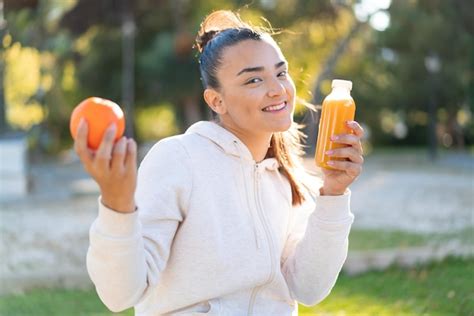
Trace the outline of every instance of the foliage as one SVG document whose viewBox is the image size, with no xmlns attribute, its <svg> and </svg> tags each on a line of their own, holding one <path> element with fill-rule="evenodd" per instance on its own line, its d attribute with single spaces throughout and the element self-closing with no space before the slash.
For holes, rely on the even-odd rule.
<svg viewBox="0 0 474 316">
<path fill-rule="evenodd" d="M 248 6 L 245 1 L 146 1 L 134 2 L 132 8 L 135 18 L 136 29 L 135 44 L 135 106 L 138 112 L 159 102 L 172 103 L 177 130 L 183 130 L 194 121 L 205 118 L 207 111 L 201 96 L 202 87 L 200 82 L 196 52 L 192 48 L 194 37 L 204 16 L 215 9 L 226 9 L 239 10 L 244 18 L 250 20 L 255 24 L 266 24 L 260 17 L 264 14 L 273 21 L 276 27 L 284 27 L 297 33 L 306 32 L 308 26 L 315 25 L 316 41 L 320 52 L 315 56 L 308 52 L 312 50 L 286 50 L 296 70 L 297 84 L 301 95 L 309 90 L 311 73 L 317 71 L 318 60 L 344 31 L 344 20 L 351 17 L 347 15 L 338 21 L 337 8 L 327 0 L 318 1 L 316 5 L 310 1 L 295 1 L 294 6 L 284 1 L 275 1 L 275 8 L 269 7 L 269 2 L 259 2 Z M 65 1 L 44 0 L 32 6 L 15 6 L 13 11 L 6 8 L 9 36 L 15 46 L 20 42 L 23 48 L 35 51 L 39 56 L 49 54 L 49 62 L 43 61 L 36 65 L 30 62 L 25 63 L 41 77 L 47 77 L 52 84 L 48 87 L 38 84 L 30 90 L 23 89 L 22 83 L 14 82 L 15 90 L 25 91 L 36 104 L 42 105 L 46 119 L 41 130 L 33 129 L 37 134 L 48 132 L 50 143 L 46 146 L 53 150 L 58 149 L 60 143 L 69 145 L 68 117 L 73 108 L 81 99 L 93 95 L 109 98 L 120 103 L 123 91 L 122 82 L 122 41 L 121 18 L 124 8 L 116 1 L 103 1 L 99 7 L 89 0 Z M 293 36 L 289 45 L 297 46 L 304 41 L 302 37 Z M 22 126 L 28 130 L 37 120 Z M 8 109 L 13 108 L 13 103 L 7 100 Z M 170 125 L 159 121 L 154 124 Z M 298 62 L 302 57 L 310 60 Z M 164 133 L 169 135 L 175 128 Z"/>
<path fill-rule="evenodd" d="M 427 106 L 432 101 L 437 103 L 439 141 L 446 147 L 474 143 L 474 121 L 472 117 L 474 98 L 474 84 L 472 79 L 474 43 L 471 25 L 473 19 L 468 0 L 443 1 L 439 0 L 393 1 L 387 12 L 390 16 L 390 26 L 384 31 L 378 31 L 356 18 L 353 5 L 367 1 L 293 0 L 264 0 L 252 2 L 236 0 L 188 1 L 130 1 L 135 20 L 134 87 L 136 111 L 165 102 L 173 105 L 175 130 L 182 131 L 194 121 L 206 118 L 208 110 L 202 99 L 196 51 L 192 49 L 194 37 L 204 16 L 213 10 L 220 9 L 238 10 L 243 18 L 257 25 L 269 26 L 262 16 L 283 33 L 275 36 L 290 64 L 290 72 L 295 81 L 299 97 L 311 101 L 318 76 L 323 70 L 338 44 L 358 25 L 364 25 L 354 36 L 330 73 L 330 77 L 349 78 L 354 81 L 353 95 L 357 104 L 357 119 L 372 130 L 371 141 L 377 144 L 422 144 L 426 142 Z M 123 98 L 122 73 L 122 18 L 124 11 L 120 1 L 104 0 L 99 7 L 94 0 L 45 0 L 17 3 L 7 0 L 5 8 L 8 32 L 2 40 L 7 61 L 5 75 L 8 118 L 13 126 L 27 130 L 44 119 L 42 123 L 31 130 L 38 134 L 47 133 L 49 141 L 43 146 L 54 152 L 69 144 L 68 119 L 73 107 L 83 98 L 93 95 L 109 98 L 120 104 Z M 438 73 L 429 74 L 425 66 L 425 56 L 438 56 L 442 66 Z M 28 68 L 26 81 L 10 80 L 14 72 L 25 72 L 24 67 Z M 300 121 L 307 112 L 304 107 L 298 106 L 295 120 Z M 330 80 L 322 81 L 321 93 L 328 94 Z M 27 57 L 12 58 L 14 52 Z M 155 123 L 168 125 L 161 121 Z"/>
<path fill-rule="evenodd" d="M 466 1 L 420 0 L 416 1 L 393 1 L 387 12 L 390 17 L 390 26 L 385 30 L 380 32 L 368 30 L 352 43 L 352 47 L 338 65 L 337 73 L 353 78 L 355 84 L 353 94 L 358 104 L 358 117 L 373 129 L 374 142 L 389 144 L 414 144 L 419 145 L 425 143 L 428 123 L 428 107 L 432 101 L 437 105 L 438 136 L 440 143 L 447 147 L 454 145 L 461 147 L 473 141 L 474 122 L 471 117 L 474 110 L 473 85 L 472 73 L 473 69 L 474 41 L 472 30 L 463 20 L 464 15 L 471 15 L 465 19 L 472 19 L 472 2 Z M 426 64 L 429 58 L 439 60 L 440 70 L 434 68 L 431 73 Z"/>
<path fill-rule="evenodd" d="M 13 127 L 24 129 L 29 129 L 32 125 L 40 123 L 46 114 L 41 104 L 35 100 L 31 100 L 31 96 L 37 93 L 38 86 L 42 85 L 48 88 L 51 84 L 51 78 L 45 77 L 41 78 L 40 71 L 40 61 L 42 57 L 46 58 L 49 56 L 42 56 L 35 48 L 23 48 L 20 43 L 16 43 L 5 51 L 5 62 L 6 66 L 5 81 L 5 98 L 8 105 L 7 118 L 12 123 Z M 41 85 L 40 80 L 44 80 Z"/>
<path fill-rule="evenodd" d="M 148 141 L 152 141 L 173 135 L 178 133 L 176 119 L 172 105 L 167 103 L 154 106 L 149 106 L 145 108 L 141 108 L 136 112 L 135 119 L 136 119 L 137 135 L 141 140 Z"/>
</svg>

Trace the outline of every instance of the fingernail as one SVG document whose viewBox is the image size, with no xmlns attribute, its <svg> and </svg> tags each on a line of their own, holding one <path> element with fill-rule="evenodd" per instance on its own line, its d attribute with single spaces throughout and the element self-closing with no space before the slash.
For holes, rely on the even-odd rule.
<svg viewBox="0 0 474 316">
<path fill-rule="evenodd" d="M 334 135 L 332 135 L 331 138 L 331 140 L 335 141 L 333 140 L 337 140 L 340 138 L 338 136 Z"/>
<path fill-rule="evenodd" d="M 76 131 L 79 135 L 79 131 L 82 131 L 82 133 L 87 133 L 88 131 L 87 121 L 82 117 L 79 121 L 79 122 L 76 128 Z"/>
<path fill-rule="evenodd" d="M 116 124 L 114 124 L 116 123 L 112 124 L 112 126 L 109 126 L 108 131 L 107 129 L 106 135 L 107 139 L 109 139 L 110 140 L 115 138 L 116 130 Z"/>
<path fill-rule="evenodd" d="M 329 165 L 334 165 L 334 161 L 331 161 L 331 160 L 326 163 Z"/>
<path fill-rule="evenodd" d="M 327 155 L 331 155 L 335 152 L 333 150 L 329 150 L 327 151 L 326 152 Z"/>
<path fill-rule="evenodd" d="M 121 137 L 116 146 L 118 146 L 118 150 L 123 153 L 124 152 L 126 151 L 127 143 L 127 141 L 125 137 Z"/>
<path fill-rule="evenodd" d="M 115 134 L 117 127 L 115 123 L 113 123 L 111 127 L 110 125 L 108 132 L 110 133 L 108 134 L 114 135 L 115 135 Z"/>
<path fill-rule="evenodd" d="M 87 128 L 88 123 L 87 125 L 87 120 L 83 117 L 82 117 L 79 122 L 78 128 L 83 128 L 85 125 Z"/>
<path fill-rule="evenodd" d="M 346 123 L 349 125 L 353 125 L 354 123 L 354 121 L 347 121 Z"/>
<path fill-rule="evenodd" d="M 127 148 L 129 151 L 130 152 L 134 152 L 136 149 L 136 144 L 133 139 L 128 139 L 127 144 Z"/>
</svg>

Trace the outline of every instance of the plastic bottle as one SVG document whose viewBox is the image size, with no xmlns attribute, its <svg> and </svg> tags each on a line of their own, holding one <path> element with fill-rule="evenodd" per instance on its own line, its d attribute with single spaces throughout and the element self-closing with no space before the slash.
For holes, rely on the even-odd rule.
<svg viewBox="0 0 474 316">
<path fill-rule="evenodd" d="M 322 111 L 320 122 L 315 157 L 316 165 L 322 168 L 330 169 L 334 169 L 326 163 L 331 159 L 334 160 L 344 160 L 344 158 L 329 157 L 325 153 L 329 150 L 347 146 L 347 145 L 335 143 L 331 141 L 331 136 L 341 134 L 349 134 L 353 131 L 346 125 L 346 121 L 350 121 L 354 120 L 355 114 L 355 103 L 350 94 L 352 87 L 352 82 L 345 80 L 336 80 L 338 79 L 332 81 L 332 92 L 323 100 Z"/>
</svg>

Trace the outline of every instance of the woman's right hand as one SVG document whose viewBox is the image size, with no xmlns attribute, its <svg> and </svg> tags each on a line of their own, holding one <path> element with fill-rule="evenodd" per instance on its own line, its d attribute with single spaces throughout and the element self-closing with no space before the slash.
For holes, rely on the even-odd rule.
<svg viewBox="0 0 474 316">
<path fill-rule="evenodd" d="M 99 185 L 101 193 L 102 204 L 118 212 L 127 213 L 134 212 L 136 208 L 134 198 L 137 174 L 137 146 L 134 140 L 123 137 L 114 144 L 114 138 L 116 131 L 116 124 L 110 125 L 106 131 L 99 147 L 95 152 L 88 148 L 87 144 L 88 128 L 86 120 L 82 119 L 78 126 L 77 135 L 74 145 L 75 150 L 84 166 L 85 169 Z"/>
</svg>

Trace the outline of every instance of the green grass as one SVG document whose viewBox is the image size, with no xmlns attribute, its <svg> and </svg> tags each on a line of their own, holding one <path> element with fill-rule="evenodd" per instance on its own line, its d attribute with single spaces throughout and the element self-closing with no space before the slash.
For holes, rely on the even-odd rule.
<svg viewBox="0 0 474 316">
<path fill-rule="evenodd" d="M 25 315 L 44 316 L 66 315 L 71 316 L 107 316 L 112 315 L 129 316 L 133 316 L 133 308 L 122 313 L 111 313 L 102 303 L 93 289 L 89 290 L 39 289 L 22 295 L 17 295 L 0 297 L 0 315 L 5 316 L 27 316 Z"/>
<path fill-rule="evenodd" d="M 369 229 L 352 229 L 349 238 L 349 250 L 370 250 L 390 248 L 409 247 L 418 246 L 426 244 L 428 237 L 425 235 L 400 231 L 392 231 Z"/>
<path fill-rule="evenodd" d="M 441 262 L 409 269 L 402 269 L 393 267 L 383 272 L 370 272 L 354 277 L 341 274 L 332 292 L 325 300 L 315 307 L 306 307 L 300 304 L 299 311 L 300 316 L 411 316 L 419 315 L 432 316 L 474 316 L 474 258 L 468 259 L 449 258 Z M 96 316 L 117 315 L 130 316 L 134 314 L 132 309 L 122 313 L 114 314 L 108 311 L 102 304 L 93 290 L 85 291 L 48 290 L 42 289 L 33 291 L 24 295 L 0 297 L 0 315 L 16 316 L 31 315 L 39 316 L 72 315 L 92 315 Z"/>
<path fill-rule="evenodd" d="M 403 248 L 421 246 L 431 244 L 441 244 L 452 240 L 456 240 L 466 244 L 472 244 L 474 241 L 474 229 L 470 227 L 458 231 L 448 233 L 428 234 L 416 233 L 394 230 L 362 229 L 352 229 L 349 238 L 349 250 L 356 251 L 371 250 L 393 248 Z"/>
<path fill-rule="evenodd" d="M 300 315 L 305 316 L 313 315 L 324 316 L 354 315 L 361 316 L 406 316 L 410 315 L 443 316 L 474 316 L 474 259 L 466 260 L 450 258 L 440 263 L 433 263 L 427 266 L 408 269 L 392 268 L 382 272 L 371 272 L 355 277 L 351 277 L 344 275 L 340 276 L 332 292 L 325 300 L 315 307 L 307 307 L 300 305 Z"/>
</svg>

